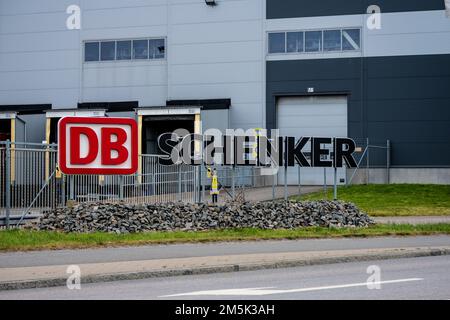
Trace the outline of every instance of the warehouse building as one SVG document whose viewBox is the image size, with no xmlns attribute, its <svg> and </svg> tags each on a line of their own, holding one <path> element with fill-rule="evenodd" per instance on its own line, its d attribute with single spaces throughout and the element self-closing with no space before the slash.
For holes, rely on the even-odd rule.
<svg viewBox="0 0 450 320">
<path fill-rule="evenodd" d="M 360 142 L 383 146 L 389 140 L 392 147 L 389 161 L 391 182 L 450 183 L 450 23 L 443 0 L 349 0 L 343 1 L 267 0 L 64 0 L 14 1 L 0 0 L 0 139 L 31 142 L 57 142 L 57 120 L 64 116 L 121 116 L 137 118 L 140 135 L 140 153 L 157 153 L 156 139 L 161 133 L 182 127 L 192 132 L 201 132 L 209 128 L 256 128 L 279 129 L 283 136 L 348 136 Z M 373 181 L 384 182 L 385 157 L 373 156 L 370 164 Z M 305 184 L 322 184 L 322 170 L 310 169 L 301 180 Z M 287 183 L 297 183 L 297 174 L 290 172 Z M 71 28 L 70 23 L 78 19 L 77 8 L 79 8 L 79 27 Z M 341 171 L 340 182 L 344 183 L 348 176 Z M 279 183 L 285 182 L 280 174 Z"/>
</svg>

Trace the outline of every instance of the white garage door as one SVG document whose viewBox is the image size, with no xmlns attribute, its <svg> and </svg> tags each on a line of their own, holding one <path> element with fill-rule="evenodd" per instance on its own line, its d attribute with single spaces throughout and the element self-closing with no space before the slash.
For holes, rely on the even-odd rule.
<svg viewBox="0 0 450 320">
<path fill-rule="evenodd" d="M 303 136 L 328 137 L 347 137 L 347 97 L 343 96 L 318 96 L 316 97 L 287 97 L 278 99 L 277 114 L 278 126 L 281 136 L 289 136 L 299 138 Z M 323 185 L 326 176 L 327 184 L 333 184 L 333 178 L 334 172 L 332 168 L 301 168 L 300 173 L 301 185 Z M 287 175 L 287 183 L 291 185 L 298 184 L 298 166 L 292 168 L 288 168 Z M 338 169 L 338 183 L 342 184 L 345 178 L 345 169 Z M 284 184 L 284 169 L 280 168 L 278 179 L 279 184 Z M 310 152 L 310 146 L 308 145 L 303 150 Z"/>
</svg>

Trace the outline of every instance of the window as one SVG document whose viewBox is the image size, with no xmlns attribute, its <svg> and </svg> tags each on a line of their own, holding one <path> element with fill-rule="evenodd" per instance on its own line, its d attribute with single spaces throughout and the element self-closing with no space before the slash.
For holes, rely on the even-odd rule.
<svg viewBox="0 0 450 320">
<path fill-rule="evenodd" d="M 339 30 L 327 30 L 323 32 L 323 50 L 326 51 L 341 51 L 341 31 Z"/>
<path fill-rule="evenodd" d="M 270 33 L 269 36 L 269 53 L 285 53 L 286 51 L 286 33 L 282 32 L 284 33 Z"/>
<path fill-rule="evenodd" d="M 288 32 L 287 35 L 287 52 L 303 52 L 304 50 L 304 33 L 302 32 Z"/>
<path fill-rule="evenodd" d="M 305 32 L 305 51 L 308 52 L 317 52 L 321 51 L 322 45 L 321 47 L 322 41 L 322 31 L 309 31 Z"/>
<path fill-rule="evenodd" d="M 99 42 L 89 42 L 85 43 L 85 61 L 99 61 L 99 56 L 100 58 L 99 51 Z"/>
<path fill-rule="evenodd" d="M 131 40 L 127 40 L 129 41 L 117 41 L 116 50 L 116 59 L 119 60 L 131 60 Z"/>
<path fill-rule="evenodd" d="M 360 50 L 360 46 L 361 42 L 360 37 L 360 29 L 346 29 L 342 30 L 342 50 Z"/>
<path fill-rule="evenodd" d="M 165 38 L 159 38 L 157 39 L 144 39 L 108 41 L 93 41 L 85 42 L 84 47 L 84 62 L 99 61 L 112 61 L 135 60 L 158 59 L 165 59 Z"/>
<path fill-rule="evenodd" d="M 165 40 L 163 39 L 152 39 L 150 40 L 149 41 L 149 58 L 152 59 L 160 59 L 164 58 L 165 54 Z"/>
<path fill-rule="evenodd" d="M 148 59 L 148 40 L 133 40 L 133 59 Z"/>
<path fill-rule="evenodd" d="M 109 41 L 105 42 L 101 42 L 101 60 L 104 61 L 108 61 L 115 60 L 115 50 L 116 52 L 115 45 L 115 41 Z"/>
<path fill-rule="evenodd" d="M 268 34 L 268 54 L 303 53 L 310 53 L 319 52 L 324 53 L 333 52 L 356 51 L 361 49 L 361 30 L 356 28 L 351 29 L 320 30 L 302 31 L 276 32 Z"/>
</svg>

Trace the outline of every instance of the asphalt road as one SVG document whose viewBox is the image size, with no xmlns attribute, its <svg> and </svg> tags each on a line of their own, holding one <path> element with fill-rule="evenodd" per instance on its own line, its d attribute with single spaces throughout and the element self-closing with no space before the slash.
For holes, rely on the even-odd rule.
<svg viewBox="0 0 450 320">
<path fill-rule="evenodd" d="M 52 265 L 75 264 L 124 261 L 132 261 L 156 259 L 214 256 L 245 254 L 291 252 L 323 251 L 383 248 L 442 246 L 450 246 L 450 236 L 442 236 L 395 237 L 331 239 L 268 241 L 236 242 L 228 242 L 196 244 L 153 245 L 149 246 L 127 247 L 72 250 L 60 250 L 25 252 L 0 253 L 0 268 L 13 267 L 22 267 Z"/>
<path fill-rule="evenodd" d="M 13 299 L 190 299 L 323 299 L 339 300 L 350 299 L 450 299 L 450 256 L 429 257 L 337 264 L 306 267 L 204 275 L 196 276 L 187 276 L 89 284 L 81 284 L 81 290 L 70 290 L 65 287 L 4 291 L 0 291 L 0 300 Z M 380 284 L 381 289 L 368 289 L 367 282 L 370 275 L 367 271 L 368 266 L 375 266 L 373 270 L 380 268 L 380 278 L 372 280 Z"/>
</svg>

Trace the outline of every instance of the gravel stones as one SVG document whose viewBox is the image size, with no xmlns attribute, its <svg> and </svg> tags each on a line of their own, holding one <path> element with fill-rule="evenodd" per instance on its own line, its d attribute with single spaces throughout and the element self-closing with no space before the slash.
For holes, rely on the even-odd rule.
<svg viewBox="0 0 450 320">
<path fill-rule="evenodd" d="M 312 226 L 329 227 L 365 227 L 375 223 L 368 215 L 360 211 L 354 204 L 338 201 L 318 201 L 290 202 L 278 201 L 280 202 L 232 203 L 215 206 L 204 204 L 194 204 L 178 203 L 133 205 L 122 203 L 98 203 L 90 204 L 82 203 L 69 208 L 59 208 L 45 212 L 36 228 L 42 230 L 56 230 L 66 232 L 77 232 L 86 233 L 98 231 L 116 233 L 128 233 L 150 231 L 169 231 L 180 230 L 195 231 L 232 228 L 289 229 Z"/>
</svg>

